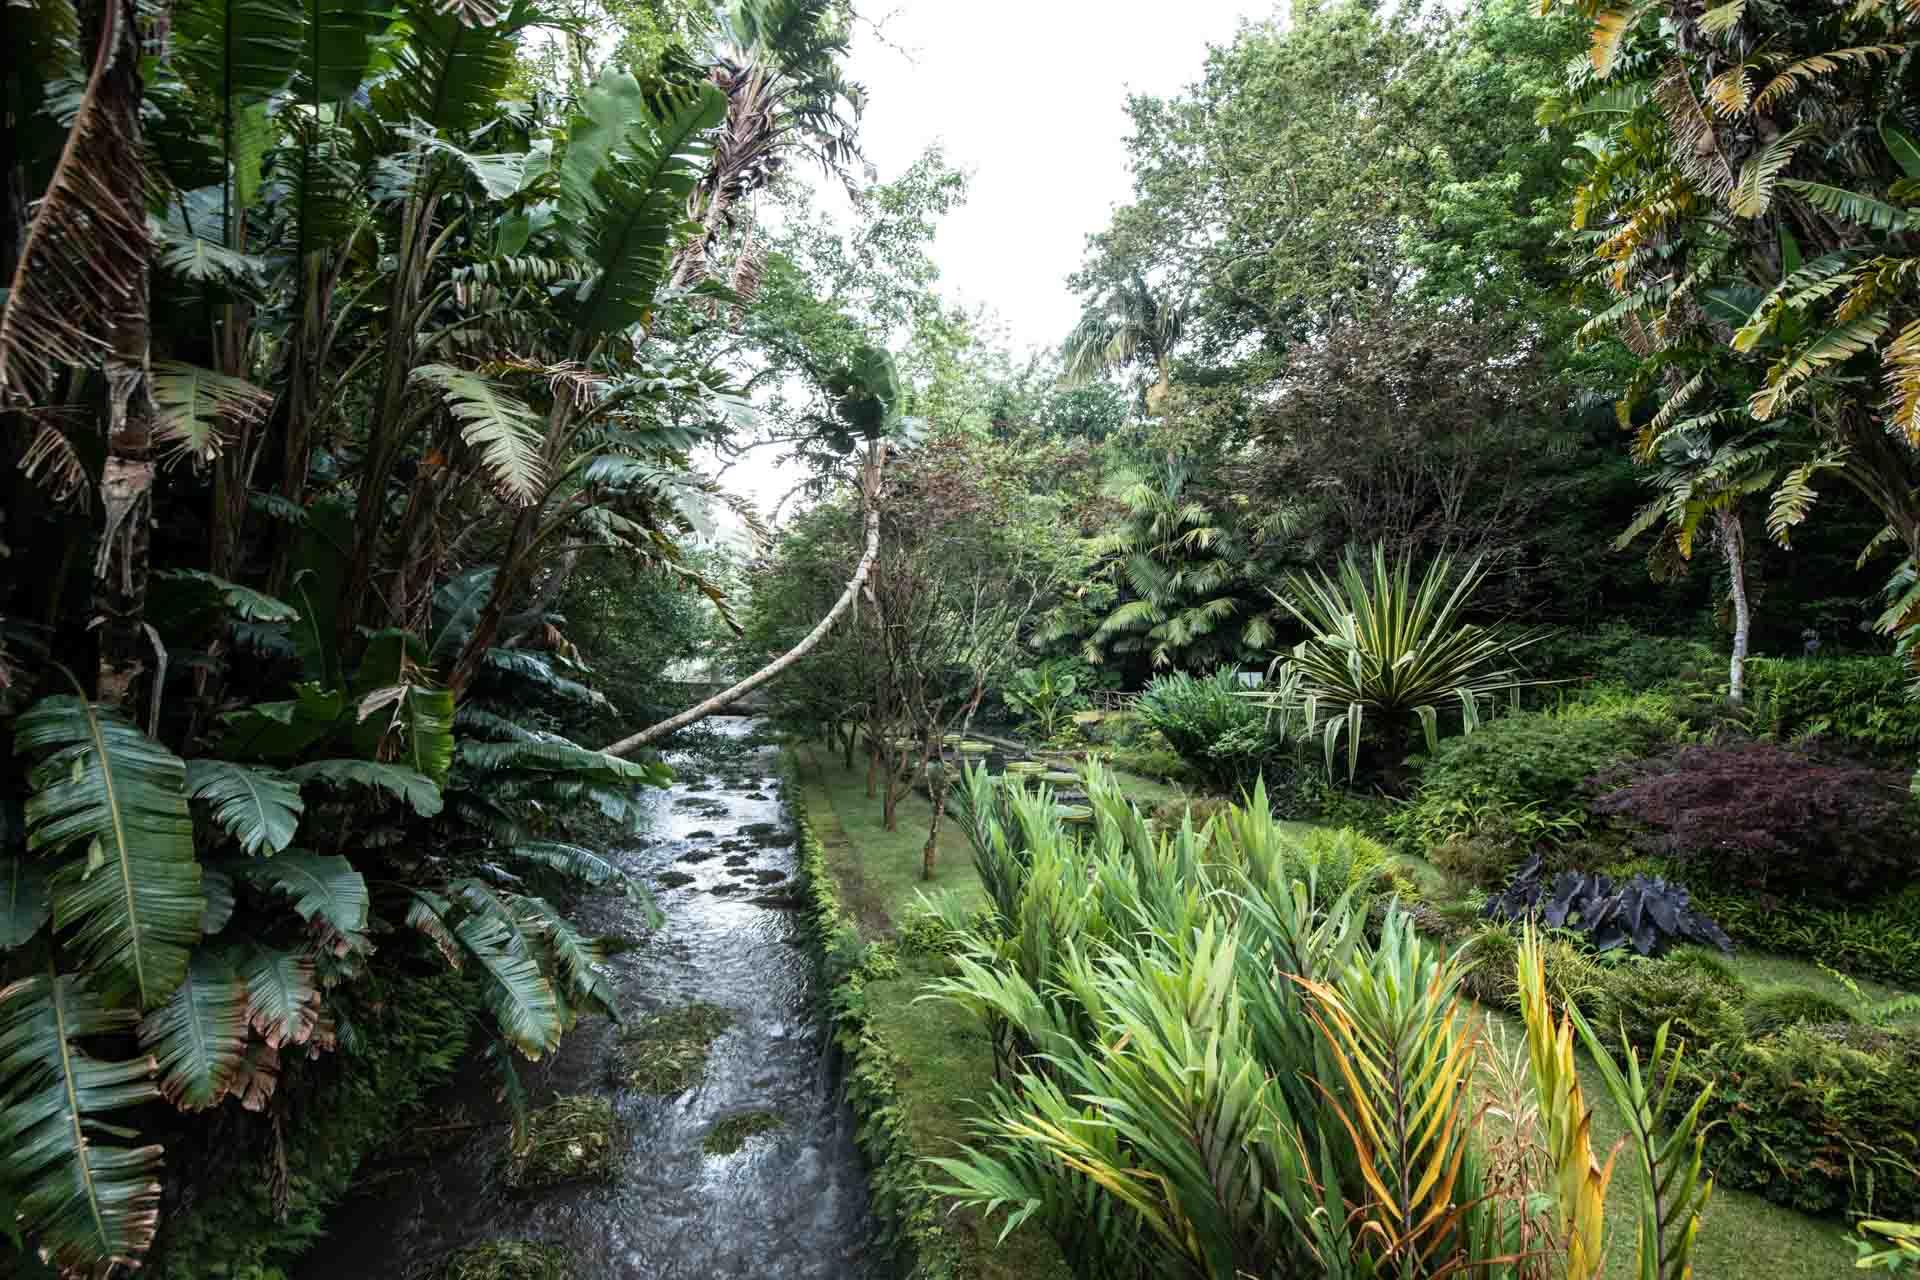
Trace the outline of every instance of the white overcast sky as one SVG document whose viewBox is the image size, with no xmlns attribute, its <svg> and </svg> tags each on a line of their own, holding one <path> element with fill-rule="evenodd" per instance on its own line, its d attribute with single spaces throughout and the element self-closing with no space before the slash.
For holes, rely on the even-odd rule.
<svg viewBox="0 0 1920 1280">
<path fill-rule="evenodd" d="M 1064 277 L 1080 264 L 1086 236 L 1101 229 L 1132 189 L 1124 144 L 1130 125 L 1124 109 L 1128 91 L 1168 94 L 1199 78 L 1207 44 L 1230 40 L 1242 14 L 1262 18 L 1274 10 L 1269 0 L 895 0 L 864 0 L 861 13 L 879 23 L 880 37 L 863 22 L 856 35 L 849 71 L 871 94 L 862 130 L 865 151 L 884 179 L 898 174 L 936 140 L 944 142 L 950 163 L 973 174 L 969 201 L 942 224 L 935 246 L 943 297 L 970 306 L 985 304 L 999 316 L 1015 349 L 1058 343 L 1078 316 Z"/>
<path fill-rule="evenodd" d="M 1274 11 L 1270 0 L 894 0 L 863 0 L 863 21 L 856 32 L 848 74 L 869 91 L 861 132 L 863 150 L 883 181 L 896 177 L 938 140 L 951 164 L 971 174 L 969 200 L 940 224 L 932 254 L 941 271 L 940 292 L 950 303 L 988 309 L 1015 355 L 1058 344 L 1077 318 L 1078 306 L 1065 279 L 1080 264 L 1087 236 L 1106 227 L 1111 211 L 1132 194 L 1125 144 L 1131 126 L 1124 107 L 1128 92 L 1172 93 L 1200 77 L 1208 44 L 1230 41 L 1243 14 L 1261 18 Z M 767 513 L 795 481 L 771 448 L 754 449 L 725 471 L 722 482 Z M 836 184 L 815 180 L 825 207 L 846 210 Z"/>
</svg>

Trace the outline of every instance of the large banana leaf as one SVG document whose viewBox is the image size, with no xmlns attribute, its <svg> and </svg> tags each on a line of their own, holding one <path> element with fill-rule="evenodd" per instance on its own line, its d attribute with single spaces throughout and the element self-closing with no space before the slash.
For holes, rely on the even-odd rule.
<svg viewBox="0 0 1920 1280">
<path fill-rule="evenodd" d="M 376 39 L 384 20 L 384 8 L 370 0 L 302 0 L 301 42 L 292 85 L 297 97 L 317 112 L 321 106 L 347 98 L 358 89 L 369 67 Z"/>
<path fill-rule="evenodd" d="M 444 398 L 447 408 L 460 425 L 462 439 L 477 455 L 503 498 L 513 505 L 530 505 L 538 500 L 545 486 L 545 465 L 542 458 L 543 426 L 541 416 L 501 384 L 465 370 L 438 363 L 418 366 L 411 372 L 413 380 L 431 386 Z"/>
<path fill-rule="evenodd" d="M 57 1266 L 86 1273 L 111 1262 L 136 1262 L 152 1241 L 158 1217 L 161 1147 L 104 1145 L 101 1137 L 131 1138 L 136 1135 L 101 1118 L 105 1114 L 159 1099 L 149 1057 L 114 1063 L 94 1057 L 83 1045 L 94 1037 L 127 1035 L 139 1019 L 132 1009 L 113 1007 L 73 976 L 39 975 L 19 980 L 0 991 L 0 1180 L 16 1191 L 20 1227 L 35 1237 Z"/>
<path fill-rule="evenodd" d="M 531 24 L 533 11 L 520 5 L 502 24 L 470 27 L 455 12 L 420 0 L 412 0 L 400 7 L 399 39 L 385 51 L 388 66 L 373 97 L 383 116 L 399 123 L 415 120 L 452 135 L 466 134 L 486 123 L 498 106 L 517 65 L 515 34 Z"/>
<path fill-rule="evenodd" d="M 295 766 L 286 772 L 301 784 L 317 782 L 333 786 L 357 785 L 375 788 L 407 803 L 418 816 L 436 817 L 443 805 L 440 789 L 428 776 L 402 765 L 355 759 L 328 759 Z"/>
<path fill-rule="evenodd" d="M 442 669 L 458 657 L 482 611 L 491 597 L 498 567 L 487 564 L 468 569 L 450 579 L 435 591 L 432 603 L 435 629 L 428 655 L 429 666 Z"/>
<path fill-rule="evenodd" d="M 215 821 L 239 842 L 243 850 L 250 855 L 279 852 L 292 843 L 305 807 L 297 782 L 281 771 L 220 760 L 198 759 L 187 763 L 188 795 L 211 803 Z"/>
<path fill-rule="evenodd" d="M 266 947 L 253 948 L 239 966 L 246 990 L 246 1018 L 271 1049 L 290 1043 L 305 1044 L 311 1037 L 317 1023 L 319 994 L 311 958 Z"/>
<path fill-rule="evenodd" d="M 485 886 L 469 880 L 458 887 L 463 912 L 451 926 L 452 937 L 488 976 L 483 997 L 503 1034 L 527 1057 L 537 1059 L 558 1046 L 566 1024 L 562 1002 L 541 962 L 540 939 Z M 436 911 L 444 923 L 446 913 Z"/>
<path fill-rule="evenodd" d="M 373 760 L 396 760 L 438 784 L 444 784 L 454 756 L 453 720 L 456 700 L 450 690 L 434 687 L 426 678 L 427 651 L 410 632 L 390 628 L 375 634 L 370 640 L 354 683 L 357 722 L 352 736 L 356 753 Z"/>
<path fill-rule="evenodd" d="M 22 946 L 31 939 L 46 922 L 50 913 L 44 864 L 36 859 L 16 854 L 0 855 L 0 951 Z"/>
<path fill-rule="evenodd" d="M 579 207 L 568 221 L 574 253 L 593 262 L 599 271 L 578 296 L 573 313 L 576 327 L 587 334 L 617 333 L 643 321 L 650 312 L 684 222 L 686 199 L 704 172 L 709 147 L 702 135 L 723 117 L 725 96 L 709 84 L 691 92 L 662 98 L 669 110 L 657 117 L 647 110 L 632 118 L 620 146 L 607 151 L 607 160 L 594 181 L 592 205 Z"/>
<path fill-rule="evenodd" d="M 364 879 L 345 858 L 292 851 L 248 868 L 248 879 L 262 887 L 291 899 L 295 911 L 306 921 L 322 923 L 337 936 L 336 948 L 361 948 L 367 945 L 364 935 L 368 922 L 370 899 Z"/>
<path fill-rule="evenodd" d="M 325 688 L 317 682 L 304 682 L 294 686 L 294 699 L 256 704 L 225 716 L 226 731 L 218 747 L 221 756 L 284 761 L 298 756 L 331 734 L 340 725 L 346 709 L 346 697 L 339 689 Z"/>
<path fill-rule="evenodd" d="M 213 949 L 198 949 L 185 979 L 164 1004 L 144 1017 L 139 1028 L 141 1044 L 155 1056 L 161 1072 L 161 1091 L 178 1106 L 189 1111 L 205 1109 L 220 1102 L 243 1066 L 247 1027 L 246 990 L 229 961 Z"/>
<path fill-rule="evenodd" d="M 26 804 L 29 850 L 44 856 L 62 856 L 51 878 L 54 927 L 69 935 L 72 952 L 96 977 L 98 989 L 112 1002 L 130 997 L 143 1011 L 163 1002 L 184 977 L 204 906 L 188 805 L 185 764 L 114 711 L 70 695 L 45 698 L 19 717 L 15 727 L 16 751 L 26 755 L 48 753 L 29 773 L 30 796 Z"/>
</svg>

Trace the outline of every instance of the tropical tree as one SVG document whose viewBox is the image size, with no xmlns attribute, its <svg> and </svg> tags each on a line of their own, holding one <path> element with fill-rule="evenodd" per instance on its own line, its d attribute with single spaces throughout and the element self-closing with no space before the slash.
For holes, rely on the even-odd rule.
<svg viewBox="0 0 1920 1280">
<path fill-rule="evenodd" d="M 503 99 L 537 9 L 186 4 L 143 59 L 134 5 L 73 10 L 50 0 L 6 19 L 33 33 L 10 89 L 29 127 L 9 178 L 45 194 L 6 204 L 9 286 L 0 315 L 0 397 L 32 435 L 3 444 L 27 481 L 7 510 L 9 552 L 44 559 L 51 572 L 0 581 L 7 621 L 5 710 L 18 764 L 0 801 L 6 985 L 0 992 L 0 1167 L 17 1231 L 64 1269 L 94 1271 L 141 1258 L 155 1232 L 160 1154 L 138 1105 L 272 1107 L 281 1076 L 351 1044 L 343 994 L 378 967 L 440 958 L 465 969 L 490 1016 L 495 1062 L 547 1054 L 582 1014 L 610 1011 L 604 947 L 557 912 L 536 886 L 556 877 L 638 892 L 608 860 L 553 836 L 550 813 L 582 805 L 630 819 L 636 787 L 664 782 L 664 768 L 591 751 L 552 731 L 552 704 L 591 705 L 540 572 L 552 554 L 594 547 L 710 590 L 681 547 L 719 495 L 686 462 L 690 450 L 736 423 L 740 404 L 723 378 L 651 334 L 656 313 L 687 300 L 668 280 L 725 97 L 672 63 L 648 79 L 606 70 L 563 121 Z M 93 653 L 66 693 L 49 653 Z"/>
<path fill-rule="evenodd" d="M 687 286 L 703 276 L 708 254 L 726 228 L 733 226 L 741 203 L 773 180 L 796 152 L 816 159 L 826 171 L 847 178 L 847 168 L 861 157 L 856 142 L 857 121 L 865 100 L 864 90 L 844 77 L 841 64 L 847 53 L 852 14 L 844 0 L 739 0 L 716 9 L 720 32 L 709 76 L 725 95 L 727 111 L 713 143 L 713 160 L 689 210 L 702 223 L 703 235 L 680 254 L 672 277 L 676 286 Z M 762 254 L 752 247 L 749 218 L 748 243 L 739 256 L 734 285 L 757 273 Z"/>
<path fill-rule="evenodd" d="M 1171 361 L 1182 332 L 1183 314 L 1181 307 L 1137 273 L 1111 284 L 1090 303 L 1062 345 L 1063 383 L 1070 387 L 1082 386 L 1101 376 L 1140 367 L 1147 371 L 1150 380 L 1141 390 L 1141 404 L 1150 413 L 1162 413 L 1171 389 Z"/>
<path fill-rule="evenodd" d="M 1390 564 L 1383 548 L 1376 546 L 1368 559 L 1349 551 L 1335 575 L 1313 572 L 1293 575 L 1273 598 L 1309 631 L 1308 638 L 1274 661 L 1274 684 L 1285 693 L 1250 695 L 1302 716 L 1307 730 L 1321 738 L 1330 775 L 1341 740 L 1345 739 L 1349 778 L 1357 774 L 1363 739 L 1373 736 L 1387 752 L 1399 752 L 1416 721 L 1431 752 L 1438 746 L 1442 711 L 1457 710 L 1462 733 L 1472 733 L 1493 698 L 1531 684 L 1514 661 L 1520 651 L 1546 637 L 1545 629 L 1506 632 L 1463 620 L 1487 571 L 1477 558 L 1463 567 L 1447 556 L 1432 560 L 1416 584 L 1409 558 Z"/>
<path fill-rule="evenodd" d="M 1103 562 L 1100 572 L 1112 580 L 1126 598 L 1100 621 L 1082 647 L 1088 662 L 1099 663 L 1109 653 L 1144 653 L 1155 668 L 1256 651 L 1272 640 L 1270 624 L 1262 611 L 1250 613 L 1236 630 L 1229 625 L 1247 611 L 1234 590 L 1241 566 L 1231 527 L 1207 505 L 1188 460 L 1173 455 L 1139 472 L 1122 472 L 1110 483 L 1123 510 L 1117 522 L 1093 540 L 1091 550 Z"/>
<path fill-rule="evenodd" d="M 1658 492 L 1615 541 L 1615 549 L 1624 549 L 1654 524 L 1661 525 L 1661 536 L 1647 560 L 1656 580 L 1680 570 L 1691 560 L 1702 524 L 1711 520 L 1713 540 L 1727 573 L 1727 594 L 1733 621 L 1727 702 L 1736 708 L 1744 702 L 1745 664 L 1751 635 L 1752 611 L 1747 581 L 1749 557 L 1744 508 L 1747 498 L 1772 486 L 1777 469 L 1773 461 L 1782 451 L 1781 443 L 1763 428 L 1734 440 L 1714 443 L 1710 429 L 1697 426 L 1687 430 L 1655 428 L 1646 438 L 1652 455 L 1640 459 L 1647 470 L 1644 480 Z"/>
<path fill-rule="evenodd" d="M 1730 385 L 1699 370 L 1683 381 L 1667 379 L 1673 349 L 1711 350 L 1744 372 L 1745 398 L 1696 405 L 1698 415 L 1737 433 L 1763 423 L 1795 444 L 1795 464 L 1775 478 L 1767 527 L 1783 545 L 1811 512 L 1822 476 L 1851 486 L 1887 523 L 1880 541 L 1920 557 L 1920 380 L 1913 376 L 1920 335 L 1914 304 L 1913 202 L 1920 177 L 1920 148 L 1910 130 L 1912 8 L 1889 0 L 1826 9 L 1769 2 L 1713 6 L 1566 0 L 1592 24 L 1591 68 L 1547 114 L 1591 126 L 1581 143 L 1582 180 L 1573 197 L 1574 234 L 1587 246 L 1591 281 L 1608 299 L 1592 305 L 1591 331 L 1617 330 L 1639 362 L 1625 405 L 1658 388 L 1669 406 Z M 1920 624 L 1920 613 L 1893 618 L 1896 631 Z"/>
</svg>

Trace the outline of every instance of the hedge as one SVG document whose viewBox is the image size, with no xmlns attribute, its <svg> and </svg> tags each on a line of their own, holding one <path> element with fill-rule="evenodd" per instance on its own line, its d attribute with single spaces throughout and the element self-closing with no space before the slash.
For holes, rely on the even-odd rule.
<svg viewBox="0 0 1920 1280">
<path fill-rule="evenodd" d="M 893 1255 L 901 1274 L 911 1280 L 952 1280 L 960 1274 L 961 1247 L 942 1222 L 942 1206 L 921 1175 L 923 1153 L 915 1150 L 897 1084 L 900 1060 L 878 1033 L 868 1009 L 864 985 L 894 958 L 867 946 L 843 906 L 822 845 L 809 820 L 792 758 L 784 766 L 783 791 L 799 836 L 799 857 L 806 918 L 816 950 L 826 993 L 834 1045 L 843 1056 L 843 1087 L 857 1121 L 855 1139 L 867 1161 L 870 1208 L 878 1229 L 877 1242 Z"/>
</svg>

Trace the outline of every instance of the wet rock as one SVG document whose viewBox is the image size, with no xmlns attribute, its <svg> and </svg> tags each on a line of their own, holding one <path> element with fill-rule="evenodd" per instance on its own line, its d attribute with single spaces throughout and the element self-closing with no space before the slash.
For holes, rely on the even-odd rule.
<svg viewBox="0 0 1920 1280">
<path fill-rule="evenodd" d="M 715 837 L 716 833 L 709 829 L 698 829 L 687 833 L 686 838 L 691 840 L 694 839 L 710 839 Z"/>
<path fill-rule="evenodd" d="M 804 909 L 806 904 L 802 895 L 796 889 L 756 895 L 744 900 L 750 904 L 775 911 L 796 911 Z M 785 940 L 789 945 L 796 946 L 806 945 L 807 939 L 802 936 Z"/>
<path fill-rule="evenodd" d="M 670 889 L 680 887 L 694 882 L 695 877 L 685 873 L 674 871 L 667 871 L 656 875 L 656 885 L 662 889 Z"/>
<path fill-rule="evenodd" d="M 716 852 L 709 850 L 698 850 L 689 852 L 678 857 L 675 861 L 685 864 L 696 864 L 709 861 L 718 856 Z"/>
<path fill-rule="evenodd" d="M 747 873 L 747 878 L 763 886 L 777 884 L 787 879 L 787 872 L 770 869 L 759 869 Z"/>
<path fill-rule="evenodd" d="M 764 801 L 770 800 L 772 797 L 760 791 L 754 791 L 746 794 L 744 798 L 749 800 Z"/>
<path fill-rule="evenodd" d="M 743 891 L 744 886 L 730 882 L 723 882 L 712 887 L 709 891 L 715 895 L 724 896 Z"/>
<path fill-rule="evenodd" d="M 748 866 L 752 860 L 749 854 L 737 854 L 725 858 L 723 865 L 730 868 L 742 868 Z"/>
</svg>

